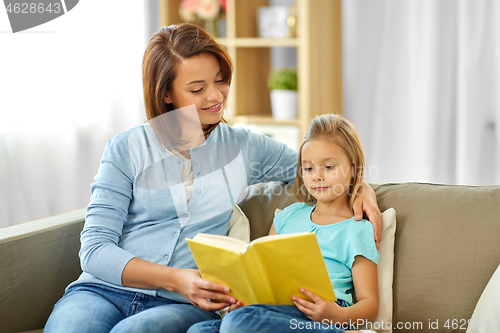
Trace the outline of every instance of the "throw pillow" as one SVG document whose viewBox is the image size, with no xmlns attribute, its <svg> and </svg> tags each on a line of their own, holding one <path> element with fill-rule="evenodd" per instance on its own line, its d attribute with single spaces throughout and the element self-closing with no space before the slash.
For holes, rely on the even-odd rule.
<svg viewBox="0 0 500 333">
<path fill-rule="evenodd" d="M 499 300 L 500 296 L 500 266 L 498 266 L 492 277 L 491 277 L 480 298 L 475 308 L 469 323 L 466 333 L 496 333 L 500 332 L 500 304 Z"/>
<path fill-rule="evenodd" d="M 238 205 L 235 205 L 232 211 L 232 215 L 230 220 L 228 236 L 236 238 L 244 241 L 248 243 L 250 242 L 250 226 L 248 218 L 245 215 Z"/>
<path fill-rule="evenodd" d="M 393 282 L 394 260 L 394 248 L 396 224 L 396 212 L 394 208 L 389 208 L 381 214 L 382 224 L 382 234 L 379 249 L 380 257 L 378 265 L 379 304 L 379 311 L 377 317 L 374 322 L 364 326 L 368 329 L 372 329 L 378 332 L 391 333 L 392 329 L 393 299 Z"/>
</svg>

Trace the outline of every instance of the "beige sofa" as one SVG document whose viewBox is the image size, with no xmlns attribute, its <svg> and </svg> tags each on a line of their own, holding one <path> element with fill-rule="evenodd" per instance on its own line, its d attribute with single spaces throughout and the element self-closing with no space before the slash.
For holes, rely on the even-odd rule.
<svg viewBox="0 0 500 333">
<path fill-rule="evenodd" d="M 397 213 L 393 288 L 394 296 L 393 326 L 395 332 L 465 332 L 466 325 L 462 324 L 469 319 L 483 290 L 500 261 L 500 186 L 479 187 L 412 183 L 394 184 L 374 185 L 381 211 L 393 206 Z M 0 332 L 17 332 L 41 329 L 50 313 L 53 305 L 61 296 L 67 284 L 77 278 L 80 273 L 78 254 L 79 246 L 79 234 L 83 226 L 85 209 L 7 228 L 0 229 Z M 255 238 L 267 234 L 276 208 L 282 208 L 295 201 L 289 187 L 276 183 L 253 185 L 246 199 L 240 205 L 251 222 L 251 237 Z M 438 323 L 438 329 L 429 329 L 429 323 Z"/>
</svg>

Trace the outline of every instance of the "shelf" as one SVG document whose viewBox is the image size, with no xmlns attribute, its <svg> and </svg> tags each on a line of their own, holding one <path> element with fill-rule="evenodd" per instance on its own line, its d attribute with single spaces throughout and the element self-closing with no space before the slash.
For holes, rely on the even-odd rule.
<svg viewBox="0 0 500 333">
<path fill-rule="evenodd" d="M 285 46 L 289 46 L 298 47 L 300 44 L 299 40 L 295 38 L 218 38 L 217 41 L 221 44 L 226 46 L 243 47 L 264 47 Z"/>
<path fill-rule="evenodd" d="M 257 15 L 260 6 L 270 6 L 271 0 L 226 0 L 227 4 L 225 16 L 225 38 L 215 38 L 220 44 L 224 45 L 233 62 L 234 69 L 225 119 L 231 124 L 242 123 L 253 124 L 263 127 L 298 127 L 300 134 L 298 140 L 306 134 L 309 121 L 317 114 L 330 113 L 342 113 L 343 105 L 342 80 L 342 29 L 341 0 L 295 0 L 297 25 L 295 38 L 268 38 L 258 37 L 258 28 Z M 271 48 L 276 47 L 291 47 L 296 49 L 298 77 L 298 106 L 296 119 L 288 120 L 277 120 L 272 117 L 270 93 L 266 83 L 272 68 L 273 53 Z M 182 0 L 159 0 L 161 20 L 161 26 L 180 23 L 179 6 Z M 199 21 L 201 27 L 205 22 Z"/>
<path fill-rule="evenodd" d="M 278 120 L 274 118 L 271 116 L 235 116 L 231 118 L 231 121 L 235 123 L 252 123 L 259 124 L 282 125 L 295 125 L 299 126 L 301 124 L 300 123 L 299 119 L 282 120 Z"/>
</svg>

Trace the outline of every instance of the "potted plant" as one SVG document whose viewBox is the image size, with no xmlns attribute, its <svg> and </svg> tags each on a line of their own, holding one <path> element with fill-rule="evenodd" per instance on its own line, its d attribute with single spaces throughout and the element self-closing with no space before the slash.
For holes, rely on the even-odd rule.
<svg viewBox="0 0 500 333">
<path fill-rule="evenodd" d="M 271 91 L 271 100 L 272 114 L 274 118 L 283 120 L 295 118 L 297 110 L 297 71 L 294 69 L 286 68 L 272 71 L 268 79 L 268 87 Z"/>
</svg>

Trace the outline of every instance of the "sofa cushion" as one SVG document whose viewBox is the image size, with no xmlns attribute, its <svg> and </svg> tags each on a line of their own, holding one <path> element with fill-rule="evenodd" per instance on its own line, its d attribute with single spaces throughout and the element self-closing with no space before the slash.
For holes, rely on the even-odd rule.
<svg viewBox="0 0 500 333">
<path fill-rule="evenodd" d="M 415 332 L 430 331 L 429 324 L 433 331 L 445 332 L 458 331 L 451 326 L 453 320 L 461 324 L 458 330 L 463 332 L 482 291 L 500 262 L 500 243 L 497 238 L 500 233 L 500 186 L 469 186 L 411 183 L 373 185 L 381 211 L 392 206 L 397 212 L 397 227 L 395 244 L 394 303 L 393 326 L 402 325 L 408 328 L 394 331 Z M 438 330 L 434 330 L 437 322 Z"/>
<path fill-rule="evenodd" d="M 250 234 L 251 240 L 267 235 L 271 227 L 275 210 L 278 208 L 282 209 L 297 201 L 293 193 L 291 185 L 286 185 L 279 182 L 268 182 L 249 186 L 247 196 L 239 205 L 244 213 L 251 222 L 250 227 Z"/>
<path fill-rule="evenodd" d="M 492 277 L 489 281 L 480 298 L 474 310 L 471 320 L 468 324 L 468 328 L 466 333 L 500 333 L 500 301 L 499 303 L 500 296 L 500 266 L 499 266 Z"/>
</svg>

